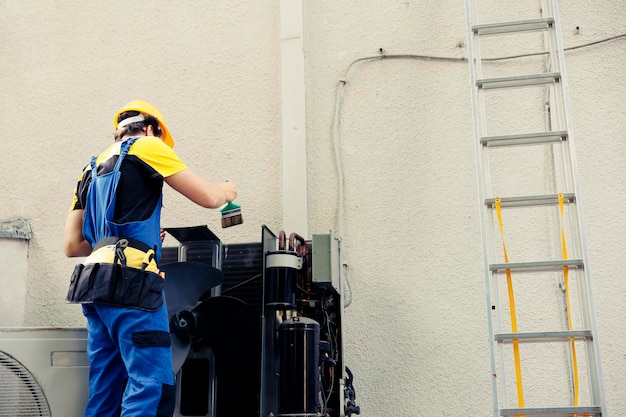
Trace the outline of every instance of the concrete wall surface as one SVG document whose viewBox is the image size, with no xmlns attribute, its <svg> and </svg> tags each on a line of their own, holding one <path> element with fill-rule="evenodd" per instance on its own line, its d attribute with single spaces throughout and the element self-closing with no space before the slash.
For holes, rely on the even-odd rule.
<svg viewBox="0 0 626 417">
<path fill-rule="evenodd" d="M 364 416 L 489 416 L 492 412 L 491 377 L 469 74 L 465 13 L 463 1 L 370 0 L 356 1 L 305 0 L 302 7 L 306 132 L 306 178 L 308 236 L 331 231 L 341 236 L 346 276 L 345 361 L 354 374 L 358 401 Z M 23 217 L 33 230 L 28 246 L 27 270 L 22 273 L 25 300 L 14 299 L 23 326 L 79 326 L 85 323 L 78 307 L 64 304 L 69 276 L 77 259 L 65 259 L 60 243 L 73 188 L 84 164 L 112 141 L 114 113 L 129 100 L 145 99 L 160 109 L 176 142 L 175 149 L 194 171 L 213 181 L 232 180 L 239 185 L 244 225 L 221 230 L 219 213 L 198 207 L 166 188 L 162 223 L 166 227 L 207 225 L 226 243 L 259 242 L 262 224 L 278 232 L 283 226 L 283 169 L 281 104 L 281 9 L 279 1 L 100 2 L 24 1 L 0 1 L 0 49 L 4 58 L 0 71 L 2 141 L 0 221 Z M 622 166 L 626 145 L 622 139 L 626 96 L 625 9 L 621 0 L 562 0 L 559 5 L 576 152 L 603 367 L 607 407 L 611 416 L 626 411 L 626 334 L 623 330 L 624 284 L 621 257 L 626 251 L 626 171 Z M 513 17 L 504 13 L 502 2 L 486 1 L 480 11 L 486 22 L 538 16 L 543 2 L 526 0 L 516 3 Z M 516 111 L 492 122 L 492 126 L 515 127 L 523 121 L 546 123 L 545 107 L 529 108 L 506 95 L 495 105 L 519 104 Z M 518 187 L 527 169 L 535 175 L 550 172 L 550 156 L 527 165 L 512 157 L 495 166 L 504 170 Z M 534 64 L 533 58 L 495 61 L 485 71 L 528 69 Z M 504 55 L 534 51 L 541 43 L 513 43 Z M 539 381 L 524 380 L 528 392 L 545 390 Z M 559 292 L 559 282 L 539 295 Z"/>
</svg>

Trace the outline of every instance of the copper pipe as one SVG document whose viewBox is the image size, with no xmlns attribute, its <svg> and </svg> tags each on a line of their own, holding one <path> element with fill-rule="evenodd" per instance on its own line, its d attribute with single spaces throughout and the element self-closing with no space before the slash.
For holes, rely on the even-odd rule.
<svg viewBox="0 0 626 417">
<path fill-rule="evenodd" d="M 302 256 L 306 255 L 307 251 L 308 251 L 306 243 L 306 240 L 301 236 L 295 233 L 291 233 L 289 237 L 289 250 L 294 250 L 296 249 L 294 245 L 296 239 L 300 243 L 298 247 L 296 253 L 297 251 L 298 255 Z"/>
</svg>

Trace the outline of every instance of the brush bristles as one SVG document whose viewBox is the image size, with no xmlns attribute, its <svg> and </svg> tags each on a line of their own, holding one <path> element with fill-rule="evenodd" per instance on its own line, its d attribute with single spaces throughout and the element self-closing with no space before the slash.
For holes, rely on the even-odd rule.
<svg viewBox="0 0 626 417">
<path fill-rule="evenodd" d="M 243 220 L 242 215 L 239 210 L 234 210 L 232 211 L 236 213 L 229 212 L 231 213 L 227 212 L 223 213 L 222 220 L 222 228 L 225 228 L 241 224 L 243 223 Z"/>
</svg>

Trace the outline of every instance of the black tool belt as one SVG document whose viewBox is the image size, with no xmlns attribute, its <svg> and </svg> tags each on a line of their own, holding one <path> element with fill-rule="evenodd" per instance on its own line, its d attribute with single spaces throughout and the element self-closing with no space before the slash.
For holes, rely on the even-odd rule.
<svg viewBox="0 0 626 417">
<path fill-rule="evenodd" d="M 106 243 L 98 242 L 96 248 L 108 245 L 116 245 L 114 259 L 110 262 L 105 262 L 77 264 L 72 274 L 66 301 L 70 303 L 98 303 L 138 309 L 148 311 L 155 311 L 163 305 L 163 291 L 166 280 L 154 272 L 126 265 L 124 251 L 128 245 L 144 251 L 144 247 L 136 247 L 132 241 L 129 245 L 129 239 L 107 238 Z"/>
</svg>

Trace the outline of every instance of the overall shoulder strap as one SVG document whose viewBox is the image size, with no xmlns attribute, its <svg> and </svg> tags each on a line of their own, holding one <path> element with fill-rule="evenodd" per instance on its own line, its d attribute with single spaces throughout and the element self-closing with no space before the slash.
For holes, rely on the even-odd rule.
<svg viewBox="0 0 626 417">
<path fill-rule="evenodd" d="M 91 175 L 92 179 L 95 179 L 97 176 L 97 171 L 96 162 L 97 158 L 96 156 L 92 156 L 90 163 L 91 169 Z"/>
<path fill-rule="evenodd" d="M 120 154 L 114 168 L 114 171 L 119 171 L 119 169 L 123 160 L 129 152 L 130 148 L 140 136 L 136 137 L 131 137 L 122 142 L 120 150 Z"/>
<path fill-rule="evenodd" d="M 114 167 L 113 172 L 118 172 L 123 160 L 126 156 L 130 148 L 135 142 L 135 141 L 141 137 L 130 137 L 121 143 L 120 148 L 120 154 L 116 163 Z M 90 163 L 91 169 L 91 173 L 92 179 L 97 178 L 97 167 L 96 163 L 97 159 L 97 156 L 92 156 Z"/>
</svg>

